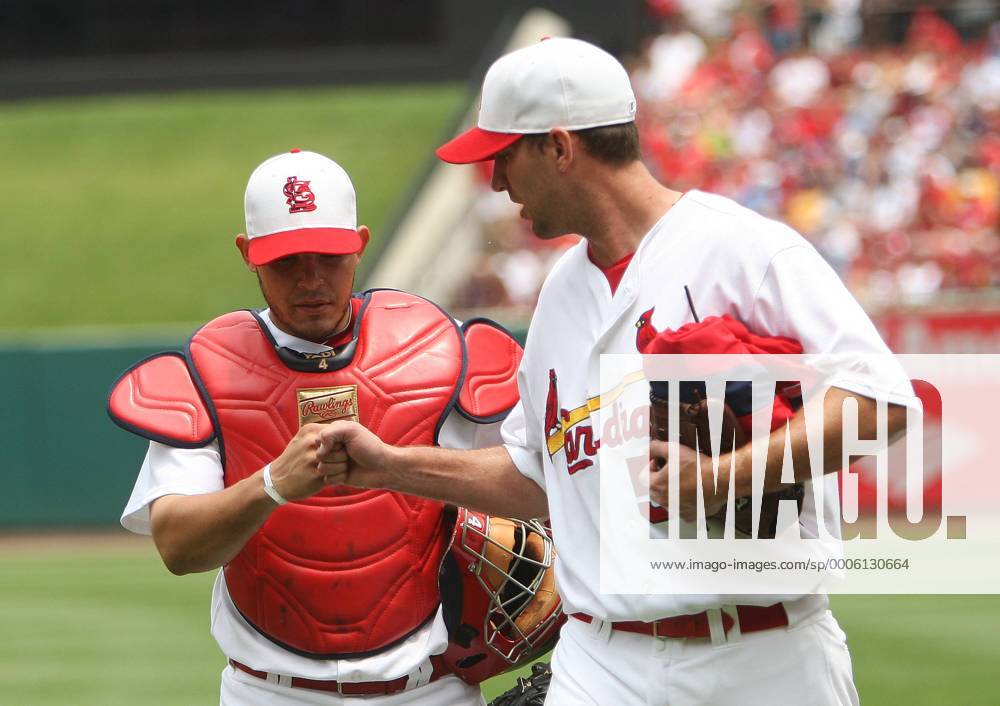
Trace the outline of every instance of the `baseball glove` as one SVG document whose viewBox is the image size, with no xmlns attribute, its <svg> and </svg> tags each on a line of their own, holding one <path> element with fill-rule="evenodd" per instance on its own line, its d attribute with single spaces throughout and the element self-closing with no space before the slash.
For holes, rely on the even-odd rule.
<svg viewBox="0 0 1000 706">
<path fill-rule="evenodd" d="M 708 400 L 703 397 L 693 402 L 679 402 L 679 443 L 708 455 L 712 452 L 707 448 L 710 443 L 709 406 Z M 800 512 L 805 494 L 801 482 L 792 487 L 776 492 L 764 494 L 761 505 L 758 538 L 772 538 L 776 535 L 779 502 L 784 499 L 795 499 Z M 747 435 L 731 407 L 724 403 L 722 418 L 720 453 L 725 454 L 744 445 L 748 440 Z M 668 404 L 666 398 L 650 391 L 650 435 L 652 439 L 664 441 L 668 439 Z M 735 499 L 735 530 L 742 535 L 753 536 L 753 519 L 751 497 L 743 497 Z M 712 518 L 725 522 L 727 508 L 725 504 Z"/>
<path fill-rule="evenodd" d="M 549 664 L 538 662 L 531 666 L 531 675 L 527 678 L 519 677 L 515 686 L 497 697 L 490 702 L 489 706 L 543 706 L 552 676 L 552 672 Z"/>
</svg>

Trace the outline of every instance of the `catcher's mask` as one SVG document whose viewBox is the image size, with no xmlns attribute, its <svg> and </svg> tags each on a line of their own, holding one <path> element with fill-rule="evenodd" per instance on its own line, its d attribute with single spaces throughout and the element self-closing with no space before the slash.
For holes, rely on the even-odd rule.
<svg viewBox="0 0 1000 706">
<path fill-rule="evenodd" d="M 538 520 L 526 521 L 494 517 L 459 507 L 449 550 L 442 565 L 440 580 L 444 614 L 451 644 L 444 657 L 456 674 L 469 683 L 475 683 L 529 661 L 551 647 L 564 617 L 554 581 L 553 566 L 555 554 L 549 530 Z"/>
</svg>

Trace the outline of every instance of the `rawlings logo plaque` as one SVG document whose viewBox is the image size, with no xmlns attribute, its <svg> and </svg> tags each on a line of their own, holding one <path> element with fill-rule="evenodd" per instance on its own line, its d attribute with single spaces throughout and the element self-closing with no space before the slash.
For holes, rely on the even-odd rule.
<svg viewBox="0 0 1000 706">
<path fill-rule="evenodd" d="M 357 385 L 348 385 L 335 387 L 298 389 L 297 395 L 299 426 L 311 423 L 326 423 L 341 419 L 359 422 L 358 412 L 357 391 Z"/>
<path fill-rule="evenodd" d="M 309 180 L 300 180 L 295 176 L 288 177 L 283 189 L 283 193 L 286 198 L 286 203 L 289 207 L 289 213 L 309 212 L 317 210 L 315 202 L 315 194 L 311 191 Z"/>
</svg>

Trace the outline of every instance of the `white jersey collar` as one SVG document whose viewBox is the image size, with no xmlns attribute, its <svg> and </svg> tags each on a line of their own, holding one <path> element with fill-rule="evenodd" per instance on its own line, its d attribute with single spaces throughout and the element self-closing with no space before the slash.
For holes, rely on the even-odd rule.
<svg viewBox="0 0 1000 706">
<path fill-rule="evenodd" d="M 313 342 L 293 336 L 283 331 L 276 326 L 272 320 L 268 308 L 259 313 L 260 318 L 268 328 L 274 340 L 279 347 L 285 347 L 301 353 L 321 353 L 330 350 L 329 346 Z"/>
</svg>

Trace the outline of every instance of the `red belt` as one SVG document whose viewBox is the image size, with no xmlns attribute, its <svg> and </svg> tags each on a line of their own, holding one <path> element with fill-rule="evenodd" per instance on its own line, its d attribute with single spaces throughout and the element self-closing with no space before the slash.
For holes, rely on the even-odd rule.
<svg viewBox="0 0 1000 706">
<path fill-rule="evenodd" d="M 670 617 L 651 622 L 633 621 L 615 622 L 611 624 L 613 629 L 658 637 L 681 638 L 707 638 L 711 636 L 707 611 L 698 614 Z M 788 625 L 788 617 L 783 604 L 779 603 L 770 606 L 762 607 L 741 605 L 736 607 L 742 634 L 771 629 Z M 734 619 L 722 610 L 723 629 L 727 632 L 734 626 Z M 586 623 L 591 623 L 595 619 L 584 613 L 575 613 L 570 616 Z"/>
<path fill-rule="evenodd" d="M 303 688 L 354 696 L 389 695 L 397 693 L 406 689 L 408 677 L 404 676 L 393 680 L 374 682 L 341 682 L 329 680 L 316 680 L 298 677 L 291 677 L 291 686 L 297 688 Z M 443 661 L 440 656 L 434 655 L 430 657 L 433 669 L 430 681 L 434 681 L 448 673 Z M 255 670 L 230 658 L 229 663 L 234 667 L 250 675 L 264 680 L 268 680 L 268 673 Z"/>
</svg>

